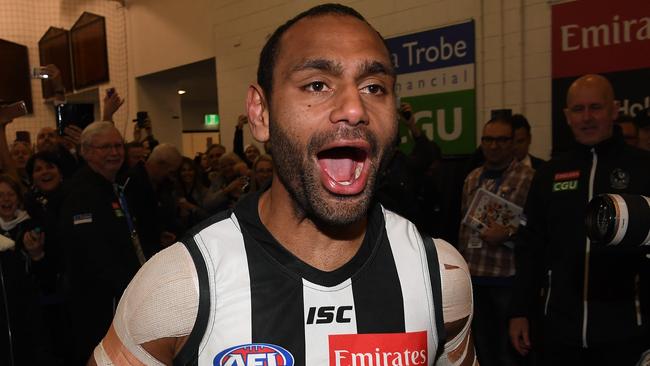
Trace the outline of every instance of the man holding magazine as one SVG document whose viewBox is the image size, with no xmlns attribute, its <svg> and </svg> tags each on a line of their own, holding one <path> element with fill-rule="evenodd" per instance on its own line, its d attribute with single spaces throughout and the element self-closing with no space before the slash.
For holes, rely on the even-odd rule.
<svg viewBox="0 0 650 366">
<path fill-rule="evenodd" d="M 509 118 L 501 116 L 489 120 L 484 126 L 481 141 L 481 148 L 485 158 L 484 164 L 471 172 L 464 181 L 461 212 L 464 217 L 459 234 L 459 249 L 468 263 L 472 277 L 475 305 L 475 313 L 472 326 L 478 358 L 481 365 L 517 365 L 517 356 L 509 342 L 508 333 L 508 315 L 512 284 L 515 271 L 512 237 L 518 225 L 519 215 L 526 200 L 534 170 L 514 159 L 513 148 L 513 126 Z"/>
</svg>

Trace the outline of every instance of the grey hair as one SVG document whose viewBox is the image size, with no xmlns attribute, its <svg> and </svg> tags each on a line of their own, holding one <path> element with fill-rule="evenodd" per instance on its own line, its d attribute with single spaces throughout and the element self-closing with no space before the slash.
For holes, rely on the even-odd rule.
<svg viewBox="0 0 650 366">
<path fill-rule="evenodd" d="M 174 145 L 167 143 L 161 143 L 154 148 L 149 156 L 147 161 L 153 162 L 158 162 L 169 163 L 178 161 L 179 163 L 182 159 L 182 155 Z"/>
<path fill-rule="evenodd" d="M 81 155 L 84 156 L 93 139 L 98 135 L 103 133 L 109 130 L 114 130 L 119 132 L 115 126 L 112 122 L 104 121 L 98 121 L 90 124 L 82 131 L 80 138 L 81 151 Z"/>
</svg>

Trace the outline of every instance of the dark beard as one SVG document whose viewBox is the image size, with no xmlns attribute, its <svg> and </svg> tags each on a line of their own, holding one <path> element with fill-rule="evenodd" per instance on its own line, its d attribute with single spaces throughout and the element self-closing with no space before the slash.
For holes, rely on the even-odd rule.
<svg viewBox="0 0 650 366">
<path fill-rule="evenodd" d="M 270 137 L 272 142 L 274 165 L 279 179 L 292 198 L 295 215 L 299 218 L 307 218 L 320 227 L 338 227 L 353 224 L 365 218 L 375 189 L 376 178 L 381 167 L 385 167 L 390 145 L 380 146 L 376 136 L 363 127 L 349 128 L 345 125 L 334 133 L 322 133 L 312 136 L 308 142 L 306 152 L 297 146 L 291 136 L 275 122 L 271 120 L 270 127 Z M 310 160 L 324 145 L 343 138 L 362 138 L 369 142 L 370 148 L 367 164 L 371 164 L 366 188 L 360 194 L 353 196 L 335 195 L 323 188 L 319 177 L 320 171 Z M 336 203 L 330 203 L 333 197 Z"/>
</svg>

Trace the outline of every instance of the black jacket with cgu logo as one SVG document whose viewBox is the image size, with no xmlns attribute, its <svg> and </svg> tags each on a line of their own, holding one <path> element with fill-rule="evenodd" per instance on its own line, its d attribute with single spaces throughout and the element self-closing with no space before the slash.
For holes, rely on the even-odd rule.
<svg viewBox="0 0 650 366">
<path fill-rule="evenodd" d="M 526 218 L 519 229 L 516 248 L 516 267 L 515 292 L 513 296 L 512 317 L 535 317 L 538 311 L 543 311 L 542 329 L 557 342 L 575 347 L 594 347 L 611 342 L 645 339 L 650 346 L 650 247 L 638 248 L 605 247 L 591 242 L 587 239 L 585 224 L 586 207 L 591 198 L 603 193 L 626 193 L 650 196 L 650 154 L 625 144 L 621 136 L 616 135 L 593 147 L 581 146 L 549 162 L 538 169 L 532 183 L 524 212 Z"/>
</svg>

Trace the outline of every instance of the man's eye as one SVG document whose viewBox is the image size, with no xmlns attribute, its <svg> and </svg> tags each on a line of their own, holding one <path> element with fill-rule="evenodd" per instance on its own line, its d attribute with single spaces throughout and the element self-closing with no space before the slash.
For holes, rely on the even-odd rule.
<svg viewBox="0 0 650 366">
<path fill-rule="evenodd" d="M 381 94 L 385 93 L 385 88 L 379 85 L 375 84 L 370 84 L 372 85 L 365 86 L 365 87 L 360 90 L 368 94 Z"/>
<path fill-rule="evenodd" d="M 306 85 L 304 88 L 306 91 L 315 92 L 322 92 L 328 90 L 327 85 L 323 82 L 319 81 L 315 81 Z"/>
</svg>

